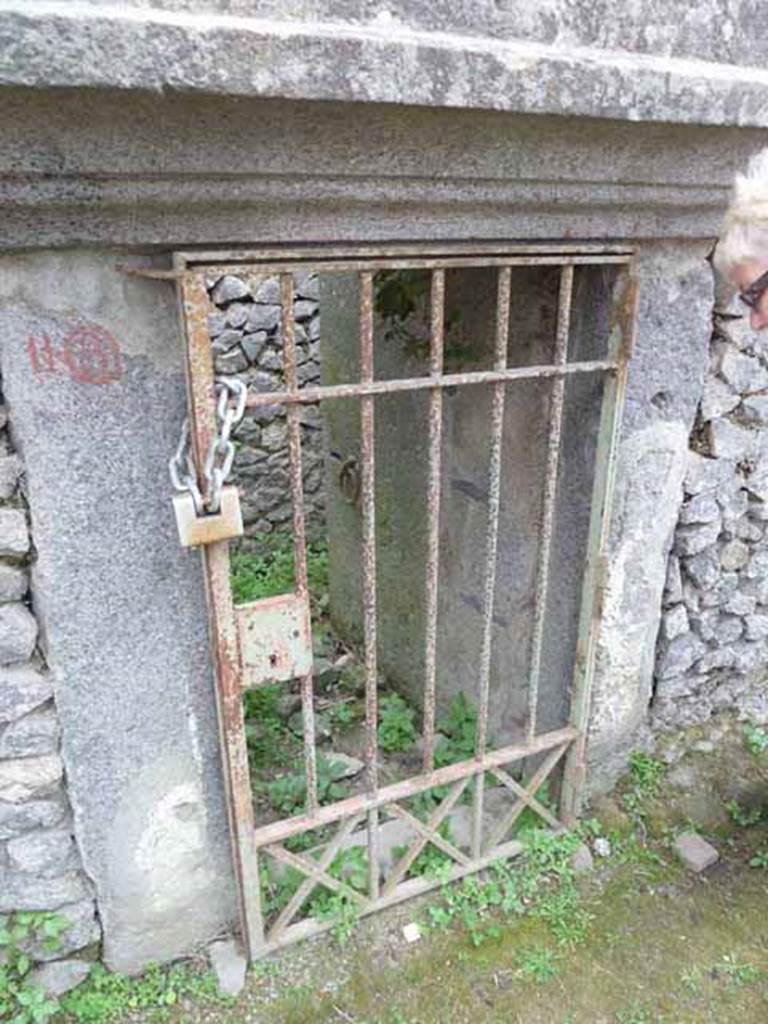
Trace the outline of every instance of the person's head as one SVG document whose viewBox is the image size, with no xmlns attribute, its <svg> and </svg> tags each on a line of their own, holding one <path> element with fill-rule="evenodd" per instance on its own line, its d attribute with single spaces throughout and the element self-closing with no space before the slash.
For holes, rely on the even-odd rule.
<svg viewBox="0 0 768 1024">
<path fill-rule="evenodd" d="M 724 225 L 713 256 L 713 263 L 717 271 L 739 290 L 742 299 L 749 308 L 751 326 L 756 330 L 768 327 L 768 149 L 765 149 L 750 159 L 746 173 L 737 175 L 731 204 L 726 214 Z"/>
</svg>

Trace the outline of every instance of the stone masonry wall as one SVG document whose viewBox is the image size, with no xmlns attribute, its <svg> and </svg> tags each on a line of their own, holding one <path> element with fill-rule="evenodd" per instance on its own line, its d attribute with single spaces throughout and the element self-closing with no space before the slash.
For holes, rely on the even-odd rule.
<svg viewBox="0 0 768 1024">
<path fill-rule="evenodd" d="M 280 331 L 281 312 L 279 282 L 275 276 L 250 283 L 247 279 L 230 275 L 209 281 L 209 294 L 216 311 L 208 315 L 216 374 L 237 376 L 247 382 L 251 391 L 273 391 L 285 388 Z M 272 406 L 249 410 L 237 430 L 238 449 L 231 480 L 240 487 L 246 547 L 258 547 L 270 533 L 290 528 L 292 513 L 288 469 L 289 465 L 285 407 Z M 320 319 L 318 309 L 318 281 L 316 275 L 295 273 L 294 325 L 297 354 L 297 374 L 300 387 L 320 384 Z M 325 506 L 322 484 L 323 447 L 320 414 L 318 406 L 301 406 L 304 503 L 308 534 L 316 535 L 324 530 Z"/>
<path fill-rule="evenodd" d="M 684 483 L 684 496 L 669 562 L 663 605 L 651 722 L 656 729 L 669 729 L 704 721 L 719 710 L 732 709 L 763 723 L 768 719 L 768 532 L 768 336 L 754 332 L 732 304 L 716 310 L 710 350 L 710 363 L 694 431 Z"/>
<path fill-rule="evenodd" d="M 89 972 L 87 963 L 71 955 L 99 941 L 100 933 L 91 886 L 82 869 L 79 852 L 76 846 L 59 750 L 59 727 L 51 683 L 38 647 L 38 627 L 30 606 L 28 567 L 32 552 L 23 487 L 23 469 L 20 457 L 12 449 L 5 407 L 0 403 L 0 915 L 20 911 L 54 911 L 69 922 L 55 950 L 47 950 L 35 941 L 27 949 L 40 964 L 32 974 L 32 981 L 59 994 L 80 981 Z"/>
</svg>

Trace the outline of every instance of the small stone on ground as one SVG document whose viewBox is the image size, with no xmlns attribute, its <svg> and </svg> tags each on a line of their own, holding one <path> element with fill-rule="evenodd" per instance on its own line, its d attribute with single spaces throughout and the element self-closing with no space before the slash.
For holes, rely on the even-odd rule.
<svg viewBox="0 0 768 1024">
<path fill-rule="evenodd" d="M 686 832 L 677 837 L 674 846 L 679 857 L 688 868 L 695 873 L 699 873 L 714 864 L 720 858 L 716 849 L 697 834 L 692 832 Z"/>
<path fill-rule="evenodd" d="M 407 943 L 414 943 L 420 940 L 421 936 L 421 932 L 418 924 L 414 922 L 411 922 L 403 927 L 402 932 Z"/>
<path fill-rule="evenodd" d="M 246 960 L 234 939 L 216 941 L 210 945 L 208 951 L 212 968 L 217 976 L 219 987 L 222 994 L 234 997 L 238 995 L 244 987 L 247 967 Z"/>
<path fill-rule="evenodd" d="M 594 866 L 593 859 L 590 849 L 586 844 L 581 844 L 574 852 L 571 857 L 571 867 L 576 875 L 585 874 L 592 870 Z"/>
</svg>

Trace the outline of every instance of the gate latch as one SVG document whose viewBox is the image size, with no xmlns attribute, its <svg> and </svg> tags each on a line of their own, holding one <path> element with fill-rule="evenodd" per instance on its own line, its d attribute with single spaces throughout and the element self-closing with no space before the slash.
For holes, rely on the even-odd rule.
<svg viewBox="0 0 768 1024">
<path fill-rule="evenodd" d="M 309 602 L 306 594 L 287 593 L 235 606 L 239 636 L 243 687 L 248 688 L 267 682 L 281 682 L 308 675 L 312 671 L 313 653 Z"/>
<path fill-rule="evenodd" d="M 225 486 L 234 462 L 235 448 L 230 435 L 243 418 L 247 395 L 246 385 L 237 378 L 217 378 L 215 382 L 216 392 L 216 428 L 203 468 L 206 490 L 204 497 L 197 483 L 197 472 L 190 449 L 190 430 L 188 418 L 184 421 L 178 446 L 169 463 L 171 481 L 177 493 L 172 500 L 181 545 L 187 547 L 203 545 L 237 537 L 244 533 L 238 490 L 235 486 Z"/>
</svg>

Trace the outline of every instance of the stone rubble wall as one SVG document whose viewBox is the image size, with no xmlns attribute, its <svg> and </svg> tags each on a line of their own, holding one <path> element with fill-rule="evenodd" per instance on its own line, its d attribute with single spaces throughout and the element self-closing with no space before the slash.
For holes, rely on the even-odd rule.
<svg viewBox="0 0 768 1024">
<path fill-rule="evenodd" d="M 216 374 L 237 376 L 256 392 L 283 390 L 285 386 L 280 324 L 281 314 L 279 282 L 276 277 L 264 279 L 252 286 L 243 278 L 230 275 L 208 281 L 209 296 L 216 311 L 208 315 Z M 286 411 L 283 405 L 248 410 L 236 433 L 238 448 L 231 479 L 240 489 L 245 535 L 244 548 L 258 548 L 270 533 L 291 529 L 292 509 L 290 491 Z M 320 320 L 318 308 L 318 280 L 316 275 L 295 273 L 294 323 L 299 387 L 320 385 Z M 325 504 L 323 489 L 323 443 L 319 407 L 306 404 L 300 408 L 304 501 L 307 530 L 310 536 L 324 532 Z"/>
<path fill-rule="evenodd" d="M 73 825 L 59 749 L 59 724 L 51 684 L 38 644 L 38 626 L 30 605 L 28 565 L 33 553 L 23 489 L 23 467 L 20 457 L 13 451 L 5 407 L 0 403 L 0 915 L 21 911 L 52 911 L 69 921 L 55 950 L 45 948 L 39 941 L 30 942 L 27 950 L 39 964 L 31 976 L 32 982 L 59 993 L 79 982 L 88 972 L 87 962 L 71 956 L 101 940 L 94 899 L 73 835 Z"/>
<path fill-rule="evenodd" d="M 734 710 L 759 722 L 768 721 L 768 687 L 765 682 L 768 659 L 768 336 L 751 331 L 748 321 L 731 305 L 715 311 L 709 369 L 691 442 L 682 504 L 668 565 L 650 721 L 653 729 L 666 730 L 703 722 L 719 711 Z"/>
</svg>

